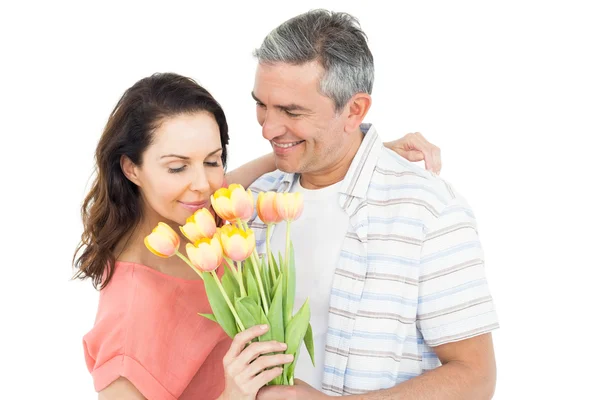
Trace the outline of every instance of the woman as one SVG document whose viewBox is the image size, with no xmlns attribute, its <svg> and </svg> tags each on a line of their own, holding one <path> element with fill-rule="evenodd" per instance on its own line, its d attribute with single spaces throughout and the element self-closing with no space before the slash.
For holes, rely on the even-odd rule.
<svg viewBox="0 0 600 400">
<path fill-rule="evenodd" d="M 146 249 L 143 239 L 159 221 L 167 221 L 176 229 L 195 211 L 203 207 L 210 208 L 210 195 L 228 181 L 247 186 L 261 175 L 274 170 L 274 161 L 269 154 L 224 175 L 227 156 L 228 128 L 223 110 L 210 94 L 191 79 L 174 74 L 155 74 L 138 82 L 126 91 L 111 114 L 96 150 L 97 177 L 82 206 L 84 230 L 75 263 L 80 278 L 92 278 L 95 287 L 101 289 L 95 326 L 83 339 L 86 363 L 101 399 L 125 398 L 174 399 L 253 399 L 260 387 L 281 373 L 281 368 L 270 368 L 293 361 L 281 353 L 284 344 L 273 342 L 254 343 L 245 347 L 250 340 L 266 332 L 259 326 L 248 329 L 231 341 L 217 324 L 197 316 L 198 312 L 211 313 L 201 279 L 177 257 L 160 259 Z M 388 145 L 411 159 L 407 149 L 430 151 L 436 148 L 415 135 Z"/>
</svg>

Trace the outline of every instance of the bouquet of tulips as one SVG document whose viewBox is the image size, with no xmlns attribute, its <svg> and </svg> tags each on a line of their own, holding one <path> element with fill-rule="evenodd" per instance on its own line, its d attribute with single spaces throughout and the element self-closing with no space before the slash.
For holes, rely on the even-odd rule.
<svg viewBox="0 0 600 400">
<path fill-rule="evenodd" d="M 180 236 L 168 225 L 161 222 L 145 239 L 146 246 L 154 254 L 161 257 L 169 257 L 176 255 L 182 259 L 203 279 L 212 314 L 198 314 L 218 323 L 231 338 L 240 332 L 255 325 L 266 324 L 271 328 L 256 340 L 263 341 L 275 340 L 287 344 L 286 354 L 294 354 L 294 361 L 284 366 L 283 373 L 268 384 L 292 385 L 301 342 L 303 341 L 314 365 L 314 351 L 308 298 L 297 313 L 293 314 L 296 278 L 293 246 L 290 239 L 290 224 L 299 217 L 303 209 L 303 201 L 300 193 L 286 193 L 264 192 L 259 193 L 256 204 L 257 215 L 267 226 L 266 255 L 258 255 L 254 234 L 247 224 L 254 212 L 254 200 L 250 191 L 237 184 L 232 184 L 227 188 L 218 189 L 210 199 L 214 211 L 227 223 L 218 228 L 212 214 L 205 208 L 198 210 L 179 229 L 189 241 L 185 246 L 187 257 L 179 252 Z M 275 257 L 270 250 L 270 234 L 274 224 L 287 223 L 285 254 Z M 224 269 L 220 279 L 216 271 L 221 265 Z"/>
</svg>

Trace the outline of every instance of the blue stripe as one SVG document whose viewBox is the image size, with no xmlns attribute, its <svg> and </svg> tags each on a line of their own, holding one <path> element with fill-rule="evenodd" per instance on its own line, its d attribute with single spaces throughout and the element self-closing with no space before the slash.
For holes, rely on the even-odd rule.
<svg viewBox="0 0 600 400">
<path fill-rule="evenodd" d="M 340 257 L 354 261 L 358 263 L 364 264 L 368 259 L 368 262 L 387 262 L 392 263 L 412 266 L 417 267 L 420 265 L 420 261 L 403 257 L 390 255 L 376 254 L 371 254 L 366 258 L 362 256 L 346 251 L 340 251 Z"/>
<path fill-rule="evenodd" d="M 471 218 L 475 218 L 475 216 L 471 209 L 463 207 L 464 206 L 451 206 L 444 209 L 441 214 L 440 212 L 440 217 L 448 215 L 457 212 L 462 212 L 466 214 Z"/>
<path fill-rule="evenodd" d="M 369 224 L 373 223 L 374 224 L 380 224 L 389 225 L 395 223 L 400 223 L 408 225 L 415 226 L 423 228 L 425 225 L 422 220 L 400 217 L 393 217 L 368 217 Z"/>
<path fill-rule="evenodd" d="M 487 280 L 485 278 L 466 283 L 434 294 L 423 297 L 419 297 L 418 302 L 420 304 L 445 297 L 451 295 L 465 291 L 469 289 L 487 284 Z"/>
<path fill-rule="evenodd" d="M 419 184 L 384 184 L 370 183 L 369 188 L 379 191 L 387 192 L 393 190 L 404 190 L 413 189 L 422 190 L 427 192 L 433 195 L 443 204 L 447 204 L 447 199 L 440 195 L 439 191 L 435 190 L 428 186 Z"/>
<path fill-rule="evenodd" d="M 363 299 L 372 300 L 392 301 L 398 303 L 405 305 L 412 306 L 417 306 L 417 301 L 404 298 L 400 296 L 386 295 L 381 295 L 370 292 L 364 291 L 362 297 Z M 331 295 L 355 302 L 359 302 L 361 299 L 361 295 L 355 295 L 351 293 L 341 290 L 337 289 L 331 289 Z"/>
<path fill-rule="evenodd" d="M 414 374 L 402 373 L 393 374 L 387 371 L 368 371 L 356 370 L 348 368 L 344 371 L 338 369 L 333 367 L 326 366 L 324 369 L 324 372 L 336 375 L 342 377 L 346 375 L 365 378 L 379 378 L 383 376 L 388 379 L 395 382 L 397 379 L 401 380 L 407 380 L 418 376 L 418 374 Z"/>
<path fill-rule="evenodd" d="M 410 343 L 425 344 L 423 337 L 409 336 L 400 336 L 395 334 L 383 333 L 376 333 L 360 331 L 355 330 L 352 334 L 336 329 L 329 327 L 327 333 L 335 337 L 339 337 L 351 340 L 352 336 L 366 339 L 379 340 L 386 340 L 395 342 L 400 344 L 405 343 Z"/>
<path fill-rule="evenodd" d="M 473 241 L 471 242 L 466 242 L 432 254 L 421 259 L 421 264 L 425 264 L 440 258 L 445 257 L 464 250 L 475 248 L 481 248 L 481 243 L 478 241 Z"/>
</svg>

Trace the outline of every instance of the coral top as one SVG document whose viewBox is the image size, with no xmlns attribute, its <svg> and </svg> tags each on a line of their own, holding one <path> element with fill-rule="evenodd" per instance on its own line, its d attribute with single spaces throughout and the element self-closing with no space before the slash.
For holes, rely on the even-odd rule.
<svg viewBox="0 0 600 400">
<path fill-rule="evenodd" d="M 125 262 L 117 262 L 114 274 L 109 284 L 101 291 L 96 319 L 93 329 L 84 336 L 83 341 L 86 364 L 92 375 L 96 392 L 100 391 L 121 376 L 127 378 L 148 400 L 203 399 L 216 399 L 224 389 L 224 376 L 222 360 L 232 342 L 218 324 L 198 315 L 198 312 L 211 313 L 202 280 L 186 280 L 166 275 L 143 265 Z"/>
</svg>

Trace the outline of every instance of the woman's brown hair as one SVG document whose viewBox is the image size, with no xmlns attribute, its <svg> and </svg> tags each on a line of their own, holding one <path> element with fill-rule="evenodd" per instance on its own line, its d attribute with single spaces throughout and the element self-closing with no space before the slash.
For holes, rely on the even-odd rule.
<svg viewBox="0 0 600 400">
<path fill-rule="evenodd" d="M 221 143 L 223 149 L 221 158 L 225 167 L 227 156 L 228 128 L 224 112 L 219 104 L 208 91 L 189 78 L 171 73 L 158 73 L 140 80 L 125 92 L 110 115 L 95 152 L 96 175 L 91 188 L 82 205 L 81 212 L 84 229 L 73 259 L 77 271 L 74 278 L 82 279 L 91 278 L 96 289 L 102 289 L 108 284 L 114 272 L 116 247 L 123 239 L 140 222 L 142 215 L 142 206 L 138 187 L 126 178 L 121 168 L 121 158 L 126 155 L 135 165 L 141 165 L 143 153 L 152 141 L 154 131 L 162 119 L 178 115 L 206 111 L 213 115 L 219 127 Z"/>
</svg>

